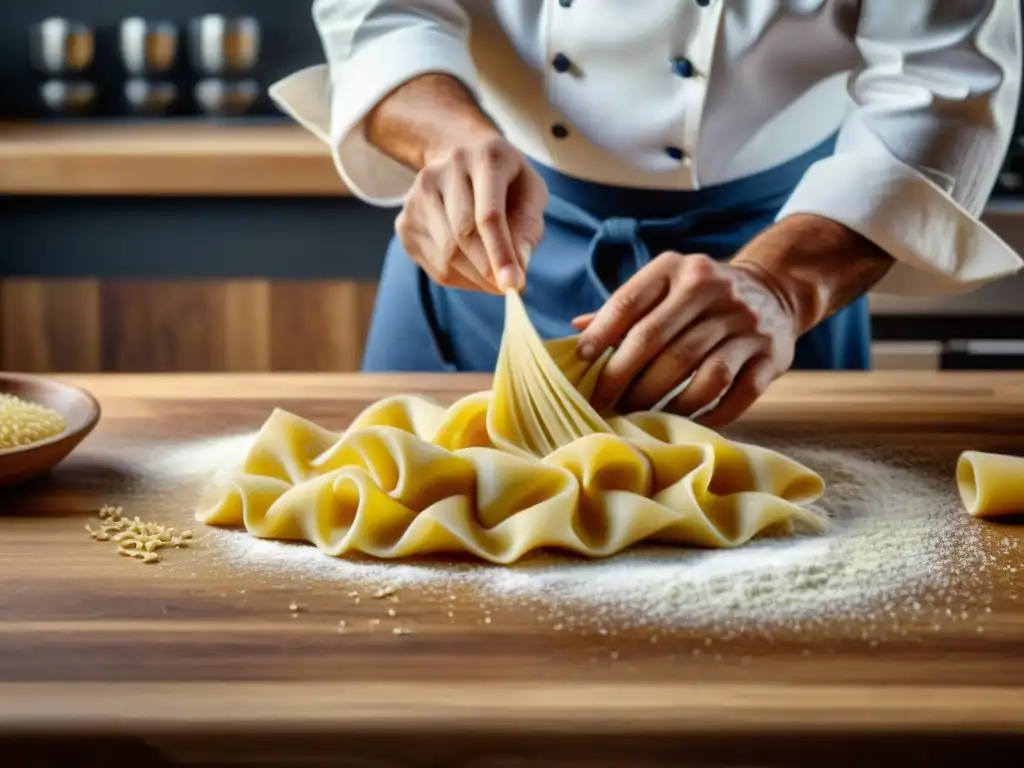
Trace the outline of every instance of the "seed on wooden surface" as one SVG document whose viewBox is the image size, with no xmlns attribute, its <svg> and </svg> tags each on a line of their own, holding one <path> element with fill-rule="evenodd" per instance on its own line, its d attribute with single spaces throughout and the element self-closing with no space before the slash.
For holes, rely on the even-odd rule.
<svg viewBox="0 0 1024 768">
<path fill-rule="evenodd" d="M 87 524 L 86 529 L 95 541 L 112 541 L 118 545 L 117 554 L 138 559 L 145 563 L 152 563 L 160 560 L 157 550 L 167 546 L 185 546 L 194 537 L 190 531 L 177 536 L 174 528 L 169 528 L 155 522 L 144 522 L 137 516 L 130 518 L 123 515 L 123 508 L 104 505 L 97 513 L 100 523 L 98 531 Z"/>
<path fill-rule="evenodd" d="M 392 635 L 405 635 L 410 634 L 410 630 L 405 628 L 396 627 L 392 629 Z"/>
<path fill-rule="evenodd" d="M 387 611 L 388 616 L 391 617 L 395 617 L 396 615 L 396 610 L 390 607 Z"/>
<path fill-rule="evenodd" d="M 387 586 L 375 592 L 373 596 L 376 599 L 381 599 L 393 595 L 397 591 L 395 587 L 391 586 Z"/>
</svg>

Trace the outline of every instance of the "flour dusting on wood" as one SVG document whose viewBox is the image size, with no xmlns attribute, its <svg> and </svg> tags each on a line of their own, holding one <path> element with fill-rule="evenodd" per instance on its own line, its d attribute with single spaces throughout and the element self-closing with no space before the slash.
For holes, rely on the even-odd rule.
<svg viewBox="0 0 1024 768">
<path fill-rule="evenodd" d="M 219 567 L 283 583 L 337 582 L 339 603 L 351 588 L 402 588 L 442 595 L 457 586 L 494 607 L 527 605 L 542 617 L 567 628 L 588 625 L 627 628 L 711 627 L 720 632 L 739 634 L 753 627 L 783 626 L 796 632 L 839 619 L 855 620 L 864 626 L 865 638 L 904 633 L 895 622 L 897 615 L 915 617 L 915 621 L 970 621 L 989 609 L 975 598 L 977 582 L 995 569 L 990 531 L 961 512 L 950 455 L 847 445 L 823 445 L 805 440 L 773 441 L 768 444 L 823 474 L 828 488 L 818 507 L 834 522 L 827 534 L 764 537 L 736 550 L 701 550 L 644 546 L 605 560 L 589 561 L 550 554 L 531 558 L 511 567 L 447 561 L 390 562 L 329 557 L 307 544 L 257 540 L 240 530 L 204 529 L 205 557 L 215 558 Z M 240 464 L 254 435 L 245 434 L 175 446 L 144 458 L 152 478 L 160 482 L 201 481 L 216 469 Z M 994 550 L 1006 553 L 1017 548 L 1016 539 L 997 537 Z"/>
</svg>

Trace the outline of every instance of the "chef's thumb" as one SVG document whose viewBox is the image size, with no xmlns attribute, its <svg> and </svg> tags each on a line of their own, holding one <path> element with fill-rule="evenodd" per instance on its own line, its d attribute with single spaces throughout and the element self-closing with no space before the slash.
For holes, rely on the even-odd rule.
<svg viewBox="0 0 1024 768">
<path fill-rule="evenodd" d="M 543 220 L 523 226 L 522 219 L 518 221 L 514 220 L 510 222 L 518 263 L 525 283 L 525 275 L 527 271 L 530 257 L 542 238 L 544 229 Z"/>
</svg>

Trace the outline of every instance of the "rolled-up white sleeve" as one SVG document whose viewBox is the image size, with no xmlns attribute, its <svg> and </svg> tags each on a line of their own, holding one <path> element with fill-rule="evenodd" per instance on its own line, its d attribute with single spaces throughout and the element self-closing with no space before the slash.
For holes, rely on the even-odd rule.
<svg viewBox="0 0 1024 768">
<path fill-rule="evenodd" d="M 864 63 L 851 77 L 849 90 L 853 105 L 839 132 L 834 155 L 811 166 L 778 216 L 779 220 L 800 212 L 820 215 L 841 223 L 865 236 L 895 258 L 896 264 L 876 287 L 876 292 L 910 296 L 964 292 L 1020 270 L 1022 259 L 978 219 L 992 191 L 1012 135 L 1021 87 L 1021 13 L 1017 0 L 864 0 L 856 38 Z"/>
<path fill-rule="evenodd" d="M 270 93 L 277 105 L 329 145 L 340 176 L 352 193 L 369 203 L 382 206 L 400 206 L 416 174 L 377 149 L 365 138 L 364 121 L 368 113 L 395 88 L 424 73 L 446 73 L 461 80 L 472 92 L 477 93 L 477 73 L 468 49 L 469 18 L 457 0 L 315 0 L 312 13 L 321 39 L 328 64 L 304 69 L 271 86 Z"/>
</svg>

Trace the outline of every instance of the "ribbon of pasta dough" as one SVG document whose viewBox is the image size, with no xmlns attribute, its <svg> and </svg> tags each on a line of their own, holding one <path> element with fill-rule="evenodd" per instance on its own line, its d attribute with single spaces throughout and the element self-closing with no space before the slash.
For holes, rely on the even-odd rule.
<svg viewBox="0 0 1024 768">
<path fill-rule="evenodd" d="M 597 413 L 588 401 L 606 357 L 590 365 L 577 355 L 575 338 L 563 339 L 546 347 L 532 326 L 520 295 L 515 290 L 507 292 L 504 330 L 492 391 L 495 405 L 488 412 L 487 427 L 496 447 L 513 454 L 541 458 L 588 435 L 612 433 L 610 427 Z"/>
<path fill-rule="evenodd" d="M 965 451 L 959 457 L 956 473 L 958 488 L 967 512 L 974 517 L 984 518 L 1018 514 L 1024 514 L 1024 457 L 1011 456 L 975 451 Z"/>
<path fill-rule="evenodd" d="M 270 414 L 240 470 L 218 474 L 207 489 L 197 511 L 197 519 L 211 525 L 243 525 L 255 537 L 310 541 L 331 556 L 358 552 L 386 559 L 434 553 L 464 552 L 495 563 L 511 563 L 538 547 L 556 547 L 592 557 L 608 556 L 642 540 L 706 547 L 737 547 L 767 529 L 801 522 L 815 530 L 824 529 L 825 519 L 802 506 L 819 498 L 825 487 L 819 475 L 774 451 L 731 441 L 687 419 L 663 413 L 597 414 L 588 400 L 607 357 L 590 364 L 576 354 L 576 337 L 543 342 L 530 322 L 521 297 L 513 292 L 506 296 L 506 324 L 492 391 L 469 395 L 447 407 L 418 396 L 389 397 L 369 407 L 340 435 L 280 409 Z"/>
</svg>

